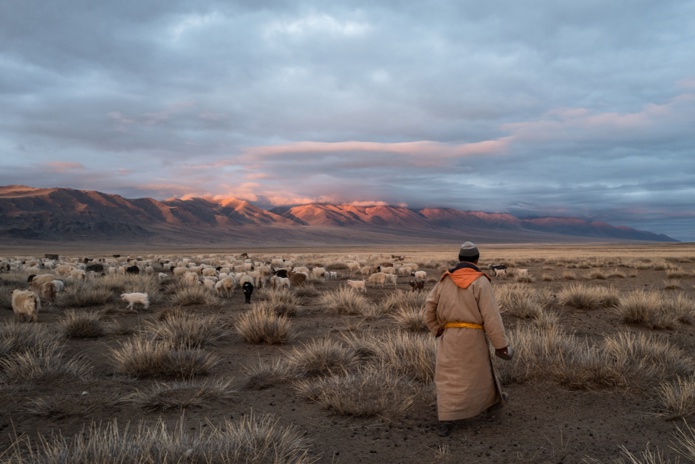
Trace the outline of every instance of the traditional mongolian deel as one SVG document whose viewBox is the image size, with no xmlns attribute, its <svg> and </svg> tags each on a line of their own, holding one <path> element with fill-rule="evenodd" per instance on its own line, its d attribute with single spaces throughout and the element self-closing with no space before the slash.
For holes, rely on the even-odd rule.
<svg viewBox="0 0 695 464">
<path fill-rule="evenodd" d="M 437 393 L 438 415 L 440 421 L 452 421 L 474 417 L 492 406 L 504 401 L 498 379 L 493 367 L 486 336 L 497 350 L 509 346 L 503 324 L 488 276 L 480 271 L 473 263 L 460 262 L 456 267 L 445 273 L 429 294 L 426 301 L 426 320 L 428 328 L 434 335 L 441 334 L 438 339 L 435 379 Z"/>
</svg>

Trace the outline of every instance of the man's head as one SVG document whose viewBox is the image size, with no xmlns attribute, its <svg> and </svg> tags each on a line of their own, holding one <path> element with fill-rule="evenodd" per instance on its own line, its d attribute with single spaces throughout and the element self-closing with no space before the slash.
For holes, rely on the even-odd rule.
<svg viewBox="0 0 695 464">
<path fill-rule="evenodd" d="M 459 251 L 459 261 L 462 261 L 474 263 L 478 261 L 479 257 L 479 253 L 478 249 L 475 244 L 467 240 L 461 247 Z"/>
</svg>

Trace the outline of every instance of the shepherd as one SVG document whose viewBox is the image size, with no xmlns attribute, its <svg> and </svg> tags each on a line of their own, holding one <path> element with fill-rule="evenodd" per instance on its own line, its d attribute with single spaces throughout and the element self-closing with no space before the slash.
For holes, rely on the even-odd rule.
<svg viewBox="0 0 695 464">
<path fill-rule="evenodd" d="M 504 359 L 511 359 L 513 352 L 509 345 L 505 330 L 489 277 L 478 268 L 479 252 L 475 244 L 467 241 L 460 248 L 458 265 L 444 273 L 439 281 L 429 293 L 425 303 L 426 321 L 429 330 L 438 340 L 436 357 L 435 378 L 440 436 L 448 436 L 453 430 L 455 421 L 471 418 L 491 408 L 496 408 L 506 404 L 507 394 L 503 393 L 490 356 L 488 341 L 494 346 L 496 355 Z"/>
</svg>

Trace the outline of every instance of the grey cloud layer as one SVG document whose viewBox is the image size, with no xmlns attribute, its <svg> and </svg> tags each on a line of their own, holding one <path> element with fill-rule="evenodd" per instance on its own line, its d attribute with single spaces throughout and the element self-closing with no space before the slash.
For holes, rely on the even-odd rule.
<svg viewBox="0 0 695 464">
<path fill-rule="evenodd" d="M 95 189 L 131 196 L 231 195 L 255 201 L 261 206 L 312 201 L 384 201 L 417 207 L 440 206 L 531 214 L 580 215 L 695 240 L 694 186 L 695 64 L 692 58 L 695 3 L 686 1 L 487 2 L 465 1 L 419 2 L 214 2 L 47 2 L 0 1 L 0 182 Z"/>
</svg>

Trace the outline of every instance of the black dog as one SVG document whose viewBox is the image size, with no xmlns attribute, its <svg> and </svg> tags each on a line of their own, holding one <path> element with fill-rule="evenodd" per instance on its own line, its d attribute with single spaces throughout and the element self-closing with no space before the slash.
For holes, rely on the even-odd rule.
<svg viewBox="0 0 695 464">
<path fill-rule="evenodd" d="M 242 286 L 242 288 L 245 298 L 245 303 L 250 305 L 251 301 L 251 296 L 253 292 L 254 288 L 253 284 L 249 282 L 245 282 Z"/>
</svg>

